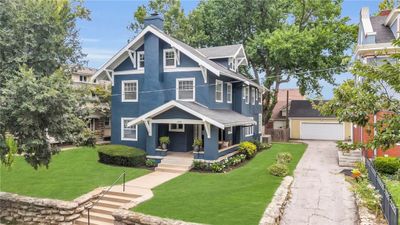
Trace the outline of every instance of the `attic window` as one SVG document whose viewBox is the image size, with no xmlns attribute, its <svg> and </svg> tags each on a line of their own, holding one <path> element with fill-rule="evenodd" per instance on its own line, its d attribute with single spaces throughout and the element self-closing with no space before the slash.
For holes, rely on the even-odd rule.
<svg viewBox="0 0 400 225">
<path fill-rule="evenodd" d="M 170 49 L 165 49 L 164 52 L 164 68 L 175 68 L 176 66 L 176 56 L 174 50 Z"/>
<path fill-rule="evenodd" d="M 137 61 L 137 65 L 138 69 L 144 69 L 145 64 L 145 60 L 144 51 L 140 51 L 136 53 L 138 54 Z"/>
<path fill-rule="evenodd" d="M 236 69 L 236 58 L 229 58 L 229 60 L 228 65 L 230 70 L 235 71 L 236 71 L 237 67 Z"/>
</svg>

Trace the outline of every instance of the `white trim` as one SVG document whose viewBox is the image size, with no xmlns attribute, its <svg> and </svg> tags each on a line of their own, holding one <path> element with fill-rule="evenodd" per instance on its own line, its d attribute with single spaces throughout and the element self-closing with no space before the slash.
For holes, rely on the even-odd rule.
<svg viewBox="0 0 400 225">
<path fill-rule="evenodd" d="M 387 17 L 384 23 L 385 26 L 388 26 L 388 24 L 392 24 L 394 21 L 395 20 L 397 19 L 397 15 L 394 14 L 398 14 L 400 13 L 400 9 L 393 9 Z"/>
<path fill-rule="evenodd" d="M 245 104 L 249 104 L 250 102 L 250 86 L 245 86 Z"/>
<path fill-rule="evenodd" d="M 133 67 L 136 67 L 136 52 L 131 50 L 128 50 L 128 53 L 132 63 Z"/>
<path fill-rule="evenodd" d="M 185 125 L 180 123 L 174 123 L 172 124 L 169 124 L 169 132 L 184 132 L 185 130 Z M 177 127 L 176 129 L 172 128 L 172 127 L 173 124 L 176 125 Z M 182 128 L 179 128 L 179 125 L 182 125 Z"/>
<path fill-rule="evenodd" d="M 205 66 L 200 66 L 200 67 L 204 81 L 204 83 L 207 83 L 207 68 L 203 67 Z"/>
<path fill-rule="evenodd" d="M 227 127 L 224 129 L 227 129 L 227 133 L 230 134 L 232 134 L 232 126 Z"/>
<path fill-rule="evenodd" d="M 176 100 L 185 101 L 195 101 L 196 95 L 196 89 L 195 78 L 176 78 Z M 179 99 L 179 82 L 181 81 L 193 81 L 193 98 L 191 99 Z"/>
<path fill-rule="evenodd" d="M 148 132 L 148 135 L 151 136 L 152 136 L 152 122 L 150 118 L 149 120 L 145 120 L 143 121 Z"/>
<path fill-rule="evenodd" d="M 163 49 L 163 63 L 164 69 L 169 68 L 176 68 L 177 62 L 177 57 L 176 52 L 175 50 L 171 48 L 172 49 Z M 167 57 L 166 59 L 166 54 L 170 52 L 172 52 L 174 54 L 174 58 L 173 59 L 174 65 L 167 66 L 166 63 Z"/>
<path fill-rule="evenodd" d="M 224 90 L 223 86 L 224 82 L 220 80 L 216 79 L 215 84 L 215 102 L 220 103 L 222 103 L 224 98 L 223 97 L 224 94 Z M 221 85 L 221 99 L 217 99 L 217 86 L 220 85 Z"/>
<path fill-rule="evenodd" d="M 140 55 L 143 55 L 144 59 L 143 62 L 145 66 L 145 52 L 143 51 L 137 51 L 137 65 L 136 63 L 137 67 L 137 70 L 144 70 L 144 66 L 142 67 L 140 67 Z"/>
<path fill-rule="evenodd" d="M 139 94 L 138 96 L 139 90 L 139 84 L 138 80 L 125 80 L 121 81 L 121 102 L 138 102 L 138 100 Z M 124 87 L 126 83 L 135 83 L 136 85 L 136 94 L 135 99 L 125 99 L 125 87 Z"/>
<path fill-rule="evenodd" d="M 201 120 L 189 119 L 185 119 L 176 118 L 172 119 L 152 119 L 152 123 L 159 124 L 178 124 L 176 123 L 183 124 L 203 124 L 205 123 Z"/>
<path fill-rule="evenodd" d="M 204 125 L 208 140 L 209 139 L 211 138 L 211 128 L 210 123 L 209 123 L 205 121 L 204 120 Z"/>
<path fill-rule="evenodd" d="M 164 69 L 164 73 L 171 72 L 190 72 L 199 71 L 203 70 L 199 67 L 176 67 L 174 68 L 166 68 Z"/>
<path fill-rule="evenodd" d="M 251 88 L 251 95 L 250 96 L 251 100 L 251 104 L 254 105 L 255 105 L 256 101 L 255 98 L 256 100 L 255 95 L 255 88 L 251 87 L 250 90 Z"/>
<path fill-rule="evenodd" d="M 138 139 L 138 127 L 137 125 L 133 125 L 135 126 L 135 130 L 136 134 L 135 133 L 136 138 L 124 138 L 124 128 L 125 130 L 124 124 L 124 120 L 132 120 L 136 118 L 126 117 L 121 117 L 121 134 L 120 132 L 121 140 L 124 141 L 137 141 Z M 128 122 L 127 126 L 130 127 L 129 123 Z"/>
<path fill-rule="evenodd" d="M 144 70 L 126 70 L 122 71 L 117 71 L 112 74 L 116 75 L 133 75 L 137 74 L 144 75 Z"/>
<path fill-rule="evenodd" d="M 232 103 L 233 96 L 232 96 L 233 94 L 232 83 L 228 82 L 227 83 L 227 103 Z M 230 89 L 228 88 L 229 86 L 230 88 Z M 229 97 L 230 95 L 230 99 Z"/>
<path fill-rule="evenodd" d="M 112 86 L 114 86 L 114 81 L 113 70 L 105 70 L 107 75 L 107 76 L 111 82 Z"/>
<path fill-rule="evenodd" d="M 254 135 L 254 125 L 250 125 L 252 126 L 248 126 L 244 127 L 244 133 L 245 137 L 249 137 Z"/>
<path fill-rule="evenodd" d="M 198 112 L 187 107 L 174 100 L 171 101 L 152 110 L 148 112 L 128 123 L 128 127 L 129 126 L 143 122 L 144 119 L 148 119 L 149 117 L 153 117 L 158 115 L 174 107 L 177 107 L 201 119 L 202 121 L 207 122 L 219 128 L 224 129 L 224 125 L 202 114 L 198 113 Z"/>
<path fill-rule="evenodd" d="M 258 116 L 258 122 L 259 134 L 262 134 L 262 129 L 263 131 L 262 126 L 263 128 L 262 117 L 262 113 L 259 113 Z"/>
<path fill-rule="evenodd" d="M 373 31 L 373 28 L 370 20 L 369 9 L 368 7 L 363 7 L 361 10 L 360 15 L 361 13 L 361 22 L 364 32 L 365 36 L 376 35 L 376 32 Z"/>
</svg>

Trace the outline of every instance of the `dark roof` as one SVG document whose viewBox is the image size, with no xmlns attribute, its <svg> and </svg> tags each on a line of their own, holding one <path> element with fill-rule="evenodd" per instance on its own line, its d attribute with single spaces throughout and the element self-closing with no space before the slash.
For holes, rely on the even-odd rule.
<svg viewBox="0 0 400 225">
<path fill-rule="evenodd" d="M 374 32 L 376 32 L 375 42 L 378 43 L 388 43 L 392 42 L 395 38 L 390 28 L 384 25 L 387 16 L 373 16 L 371 17 L 370 18 L 371 24 Z"/>
<path fill-rule="evenodd" d="M 213 47 L 203 48 L 197 49 L 197 50 L 208 58 L 217 58 L 233 56 L 236 54 L 241 47 L 243 45 L 238 44 L 236 45 L 230 45 Z"/>
<path fill-rule="evenodd" d="M 335 117 L 333 116 L 322 116 L 319 111 L 315 109 L 312 107 L 312 103 L 308 100 L 292 100 L 290 104 L 289 115 L 289 117 Z M 315 105 L 316 104 L 320 101 L 315 101 Z"/>
</svg>

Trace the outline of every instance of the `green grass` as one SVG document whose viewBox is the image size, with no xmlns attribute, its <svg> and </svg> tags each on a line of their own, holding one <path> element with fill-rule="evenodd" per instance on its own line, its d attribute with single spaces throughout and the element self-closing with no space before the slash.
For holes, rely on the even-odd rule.
<svg viewBox="0 0 400 225">
<path fill-rule="evenodd" d="M 398 207 L 400 210 L 400 181 L 398 181 L 386 179 L 385 182 L 389 191 Z"/>
<path fill-rule="evenodd" d="M 21 157 L 16 157 L 16 161 L 10 170 L 2 166 L 0 172 L 0 191 L 10 192 L 28 196 L 68 200 L 74 199 L 98 187 L 111 185 L 125 169 L 126 173 L 126 179 L 130 180 L 148 173 L 149 171 L 145 169 L 110 166 L 97 162 L 98 158 L 96 149 L 83 147 L 72 150 L 64 151 L 54 156 L 53 157 L 48 169 L 44 168 L 34 169 Z"/>
<path fill-rule="evenodd" d="M 190 172 L 168 182 L 154 189 L 154 197 L 150 199 L 132 210 L 158 216 L 209 224 L 225 224 L 229 225 L 236 224 L 258 224 L 267 205 L 271 200 L 282 179 L 268 174 L 267 167 L 275 162 L 276 154 L 280 152 L 289 152 L 293 154 L 293 159 L 289 166 L 291 174 L 304 152 L 306 145 L 302 144 L 274 144 L 271 149 L 261 152 L 252 160 L 242 167 L 225 174 L 214 174 Z"/>
</svg>

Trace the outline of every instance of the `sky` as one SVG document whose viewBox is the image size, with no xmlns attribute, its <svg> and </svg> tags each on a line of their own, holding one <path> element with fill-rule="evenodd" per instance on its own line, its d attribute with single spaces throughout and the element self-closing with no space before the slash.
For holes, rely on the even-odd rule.
<svg viewBox="0 0 400 225">
<path fill-rule="evenodd" d="M 79 20 L 77 26 L 79 30 L 83 53 L 87 54 L 88 67 L 99 68 L 119 50 L 126 45 L 128 39 L 133 38 L 133 32 L 127 29 L 128 25 L 133 21 L 133 14 L 137 7 L 147 3 L 147 1 L 141 0 L 86 0 L 84 4 L 91 12 L 91 21 L 85 21 Z M 342 12 L 342 16 L 346 16 L 350 17 L 352 23 L 358 24 L 359 20 L 359 12 L 362 7 L 369 7 L 371 12 L 377 11 L 379 0 L 344 0 Z M 198 5 L 198 0 L 181 0 L 182 6 L 186 14 Z M 332 97 L 333 86 L 321 81 L 323 88 L 322 93 L 324 98 L 328 99 Z M 351 78 L 351 74 L 346 73 L 335 76 L 336 83 L 339 83 L 346 79 Z M 282 85 L 283 88 L 296 88 L 296 80 L 293 80 L 286 84 Z"/>
</svg>

